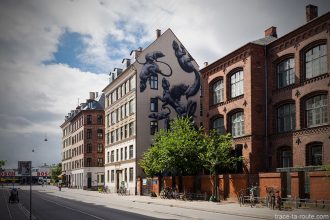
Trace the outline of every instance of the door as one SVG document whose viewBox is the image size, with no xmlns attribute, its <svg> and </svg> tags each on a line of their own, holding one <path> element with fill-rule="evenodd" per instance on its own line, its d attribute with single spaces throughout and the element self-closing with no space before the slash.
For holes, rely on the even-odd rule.
<svg viewBox="0 0 330 220">
<path fill-rule="evenodd" d="M 92 186 L 92 176 L 90 172 L 88 173 L 87 174 L 87 188 L 91 188 Z"/>
</svg>

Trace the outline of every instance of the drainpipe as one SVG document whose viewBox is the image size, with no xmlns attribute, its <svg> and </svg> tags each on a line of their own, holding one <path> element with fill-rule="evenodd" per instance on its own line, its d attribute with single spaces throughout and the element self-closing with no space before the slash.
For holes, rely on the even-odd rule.
<svg viewBox="0 0 330 220">
<path fill-rule="evenodd" d="M 264 56 L 265 74 L 265 105 L 266 109 L 265 114 L 265 136 L 266 154 L 266 171 L 269 171 L 269 158 L 268 160 L 269 155 L 268 138 L 268 76 L 267 59 L 267 51 L 266 44 L 264 44 Z"/>
</svg>

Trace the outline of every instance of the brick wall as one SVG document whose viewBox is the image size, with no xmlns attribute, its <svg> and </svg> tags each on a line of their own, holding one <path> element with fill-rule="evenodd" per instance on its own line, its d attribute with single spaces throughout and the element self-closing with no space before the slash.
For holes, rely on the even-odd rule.
<svg viewBox="0 0 330 220">
<path fill-rule="evenodd" d="M 316 172 L 311 172 L 309 173 L 310 179 L 310 197 L 311 199 L 320 200 L 330 200 L 330 172 L 328 171 L 314 171 Z"/>
<path fill-rule="evenodd" d="M 266 197 L 267 195 L 266 191 L 266 187 L 273 187 L 281 192 L 281 197 L 286 197 L 286 173 L 259 173 L 259 181 L 260 193 L 260 197 Z"/>
</svg>

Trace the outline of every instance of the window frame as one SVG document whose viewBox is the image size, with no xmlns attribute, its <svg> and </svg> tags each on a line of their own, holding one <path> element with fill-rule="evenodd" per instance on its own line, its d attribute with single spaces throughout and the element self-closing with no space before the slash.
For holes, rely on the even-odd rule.
<svg viewBox="0 0 330 220">
<path fill-rule="evenodd" d="M 293 55 L 289 55 L 291 56 L 286 57 L 279 62 L 278 63 L 276 66 L 277 84 L 277 88 L 279 89 L 284 88 L 288 86 L 296 84 L 295 83 L 295 60 Z M 289 68 L 287 68 L 283 69 L 280 73 L 280 66 L 285 64 L 285 63 L 289 61 L 293 66 L 290 65 Z M 286 81 L 283 79 L 287 78 L 288 76 L 289 82 L 289 83 L 284 85 L 283 81 Z M 292 62 L 292 63 L 290 62 L 291 60 Z"/>
<path fill-rule="evenodd" d="M 243 69 L 238 69 L 234 71 L 229 75 L 229 77 L 230 97 L 231 99 L 244 95 L 244 73 Z M 239 78 L 237 82 L 236 79 L 237 74 L 239 74 L 238 78 Z M 241 89 L 241 93 L 236 92 L 236 91 L 240 89 Z M 233 76 L 235 76 L 235 82 L 233 82 Z M 235 88 L 235 92 L 234 91 L 233 93 L 233 88 Z M 241 77 L 242 75 L 242 79 Z"/>
</svg>

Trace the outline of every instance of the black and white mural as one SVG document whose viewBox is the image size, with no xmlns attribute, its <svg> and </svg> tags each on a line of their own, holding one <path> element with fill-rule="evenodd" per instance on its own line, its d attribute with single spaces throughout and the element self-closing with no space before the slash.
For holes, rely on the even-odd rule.
<svg viewBox="0 0 330 220">
<path fill-rule="evenodd" d="M 197 107 L 197 102 L 190 98 L 194 96 L 199 92 L 201 84 L 200 78 L 200 74 L 193 64 L 194 59 L 191 56 L 186 50 L 183 45 L 179 44 L 174 39 L 172 46 L 174 54 L 182 70 L 186 73 L 194 77 L 194 81 L 190 86 L 183 83 L 171 85 L 169 78 L 174 74 L 172 68 L 168 63 L 158 60 L 166 55 L 163 52 L 159 51 L 150 52 L 145 55 L 145 62 L 141 62 L 137 61 L 142 67 L 139 74 L 140 82 L 139 86 L 140 92 L 144 92 L 147 87 L 148 81 L 150 81 L 152 76 L 162 77 L 161 86 L 163 92 L 162 96 L 153 97 L 161 101 L 162 103 L 160 112 L 152 112 L 148 117 L 158 121 L 164 119 L 165 129 L 169 128 L 170 115 L 172 111 L 176 112 L 178 117 L 184 117 L 186 116 L 194 118 Z M 162 64 L 163 70 L 158 64 Z M 182 102 L 184 98 L 186 101 Z"/>
</svg>

